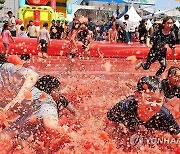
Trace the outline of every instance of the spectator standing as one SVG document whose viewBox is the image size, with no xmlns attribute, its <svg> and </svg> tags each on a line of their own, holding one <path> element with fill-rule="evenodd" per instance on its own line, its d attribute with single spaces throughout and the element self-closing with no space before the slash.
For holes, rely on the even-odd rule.
<svg viewBox="0 0 180 154">
<path fill-rule="evenodd" d="M 65 21 L 64 27 L 64 31 L 62 37 L 64 39 L 66 39 L 68 35 L 68 25 L 69 27 L 68 21 Z"/>
<path fill-rule="evenodd" d="M 124 34 L 122 27 L 120 25 L 116 25 L 117 33 L 117 42 L 124 42 L 125 41 Z"/>
<path fill-rule="evenodd" d="M 61 24 L 60 20 L 57 20 L 57 23 L 56 27 L 57 31 L 56 35 L 56 39 L 62 39 L 62 35 L 64 31 L 64 29 L 62 25 Z"/>
<path fill-rule="evenodd" d="M 114 21 L 111 25 L 111 29 L 109 31 L 108 38 L 109 42 L 117 42 L 117 35 L 116 24 Z"/>
<path fill-rule="evenodd" d="M 31 38 L 37 38 L 37 30 L 35 25 L 34 25 L 32 20 L 29 21 L 28 32 L 28 36 Z"/>
<path fill-rule="evenodd" d="M 131 35 L 130 30 L 133 25 L 131 21 L 129 21 L 129 16 L 130 15 L 126 14 L 124 16 L 124 20 L 126 21 L 123 22 L 124 26 L 125 33 L 126 43 L 130 44 L 132 42 L 131 37 Z"/>
<path fill-rule="evenodd" d="M 10 27 L 9 31 L 10 30 L 12 36 L 15 37 L 16 37 L 16 24 L 15 17 L 14 17 L 12 12 L 11 11 L 7 11 L 9 12 L 7 13 L 9 18 L 8 19 L 9 29 Z"/>
<path fill-rule="evenodd" d="M 147 23 L 145 19 L 143 19 L 140 24 L 139 27 L 138 32 L 139 30 L 139 42 L 143 44 L 146 44 L 146 39 L 148 35 L 148 32 L 146 28 Z"/>
<path fill-rule="evenodd" d="M 56 27 L 56 23 L 55 20 L 52 20 L 52 24 L 50 28 L 50 37 L 51 39 L 55 39 L 56 37 L 57 31 Z"/>
<path fill-rule="evenodd" d="M 93 38 L 96 38 L 97 34 L 96 27 L 96 23 L 95 23 L 91 20 L 93 19 L 89 17 L 88 20 L 88 25 L 87 26 L 89 30 L 93 32 Z"/>
<path fill-rule="evenodd" d="M 20 31 L 17 36 L 20 37 L 27 37 L 27 34 L 24 30 L 24 26 L 21 26 L 20 29 Z"/>
</svg>

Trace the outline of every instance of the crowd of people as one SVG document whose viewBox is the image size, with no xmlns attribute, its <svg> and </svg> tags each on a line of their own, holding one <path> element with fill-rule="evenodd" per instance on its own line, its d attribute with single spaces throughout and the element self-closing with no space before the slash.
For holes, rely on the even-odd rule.
<svg viewBox="0 0 180 154">
<path fill-rule="evenodd" d="M 83 49 L 87 52 L 88 50 L 88 46 L 91 41 L 105 41 L 121 43 L 126 43 L 130 44 L 134 42 L 139 42 L 143 44 L 147 44 L 150 37 L 153 33 L 162 28 L 163 23 L 162 19 L 158 19 L 158 22 L 152 21 L 153 24 L 149 24 L 148 19 L 143 19 L 137 28 L 130 20 L 129 22 L 129 15 L 127 14 L 124 15 L 124 20 L 117 19 L 113 16 L 108 22 L 100 25 L 96 25 L 89 17 L 87 21 L 80 22 L 78 17 L 74 17 L 73 21 L 69 23 L 68 21 L 52 20 L 51 25 L 47 25 L 49 24 L 44 22 L 42 30 L 38 30 L 31 19 L 26 27 L 18 25 L 18 29 L 17 27 L 15 18 L 12 12 L 8 10 L 8 18 L 9 16 L 8 22 L 4 24 L 3 28 L 1 33 L 4 39 L 3 38 L 4 47 L 5 51 L 9 49 L 9 43 L 11 38 L 14 42 L 11 36 L 23 37 L 37 38 L 37 44 L 41 46 L 42 52 L 39 53 L 39 56 L 43 56 L 47 58 L 48 57 L 47 52 L 47 43 L 51 43 L 51 39 L 70 40 L 72 46 L 69 50 L 73 49 L 75 53 L 77 50 L 77 44 L 80 43 Z M 171 29 L 172 32 L 175 37 L 175 43 L 179 45 L 180 35 L 180 31 L 173 20 L 173 25 Z M 78 24 L 78 27 L 74 26 Z"/>
<path fill-rule="evenodd" d="M 178 41 L 178 39 L 175 35 L 174 26 L 174 20 L 170 17 L 165 17 L 162 22 L 156 30 L 152 27 L 147 30 L 146 27 L 146 20 L 142 20 L 140 25 L 135 32 L 137 39 L 140 43 L 147 43 L 147 45 L 151 47 L 145 63 L 141 63 L 136 66 L 136 69 L 142 68 L 147 70 L 157 59 L 161 65 L 155 76 L 144 76 L 138 81 L 135 94 L 120 102 L 110 109 L 107 113 L 107 118 L 112 122 L 116 124 L 122 123 L 129 131 L 139 131 L 138 125 L 142 125 L 147 129 L 164 131 L 169 133 L 172 135 L 179 135 L 180 129 L 175 119 L 168 109 L 163 105 L 170 99 L 174 97 L 180 99 L 180 68 L 176 66 L 172 66 L 168 71 L 167 79 L 162 80 L 158 77 L 166 70 L 166 58 L 167 46 L 171 47 L 173 54 L 173 59 L 176 65 L 175 50 L 175 45 Z M 8 61 L 8 55 L 1 55 L 0 60 L 0 74 L 1 92 L 0 96 L 1 106 L 5 112 L 9 110 L 15 111 L 19 116 L 9 127 L 3 129 L 3 133 L 8 133 L 12 136 L 17 136 L 26 141 L 31 135 L 40 131 L 38 126 L 29 122 L 30 119 L 33 115 L 36 116 L 36 122 L 39 123 L 48 130 L 59 131 L 59 132 L 63 131 L 61 127 L 58 124 L 59 113 L 62 106 L 68 109 L 74 116 L 80 116 L 74 106 L 66 100 L 66 98 L 60 93 L 60 81 L 55 77 L 48 75 L 40 76 L 37 71 L 29 67 L 24 68 L 24 62 L 23 62 L 17 66 Z M 110 42 L 121 42 L 132 43 L 132 34 L 131 30 L 132 24 L 129 20 L 129 16 L 125 14 L 125 22 L 117 24 L 117 21 L 113 17 L 106 30 L 104 25 L 99 29 L 90 18 L 88 23 L 80 22 L 77 17 L 70 23 L 67 22 L 63 23 L 53 20 L 49 32 L 48 29 L 49 25 L 45 22 L 42 29 L 37 33 L 36 27 L 33 25 L 33 21 L 30 21 L 25 31 L 23 26 L 19 27 L 21 31 L 16 35 L 19 37 L 24 37 L 37 38 L 37 43 L 41 45 L 41 51 L 38 56 L 47 57 L 47 48 L 48 42 L 51 43 L 51 39 L 68 39 L 70 44 L 69 47 L 68 58 L 71 59 L 76 56 L 77 47 L 77 43 L 80 42 L 84 51 L 88 51 L 88 44 L 93 40 L 107 40 Z M 16 36 L 15 21 L 12 16 L 12 12 L 7 12 L 10 18 L 9 23 L 5 23 L 2 32 L 3 43 L 6 50 L 9 50 L 9 37 L 14 41 L 12 36 Z M 30 92 L 32 96 L 28 99 L 25 94 Z M 27 60 L 26 56 L 22 56 L 21 60 Z M 11 90 L 6 91 L 10 85 Z M 12 76 L 14 80 L 10 80 Z M 42 97 L 45 92 L 43 100 Z M 32 103 L 26 103 L 30 101 Z"/>
</svg>

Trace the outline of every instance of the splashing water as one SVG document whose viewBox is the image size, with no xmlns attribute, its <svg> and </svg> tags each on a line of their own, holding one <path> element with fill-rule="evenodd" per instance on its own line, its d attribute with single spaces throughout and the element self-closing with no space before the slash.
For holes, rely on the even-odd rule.
<svg viewBox="0 0 180 154">
<path fill-rule="evenodd" d="M 44 73 L 47 74 L 53 75 L 59 78 L 62 83 L 63 95 L 72 103 L 77 107 L 80 114 L 80 119 L 73 116 L 65 109 L 61 110 L 59 124 L 63 128 L 68 132 L 65 134 L 49 133 L 44 130 L 33 136 L 29 137 L 28 141 L 22 141 L 14 145 L 13 140 L 8 135 L 2 134 L 0 137 L 0 151 L 5 154 L 10 153 L 14 154 L 27 153 L 27 154 L 34 153 L 49 153 L 56 154 L 54 153 L 64 154 L 75 153 L 89 154 L 100 153 L 107 154 L 130 153 L 166 153 L 179 153 L 179 144 L 155 144 L 151 145 L 145 144 L 134 146 L 130 141 L 133 134 L 127 131 L 125 127 L 118 128 L 113 124 L 109 122 L 106 116 L 107 111 L 118 102 L 126 98 L 126 96 L 133 94 L 138 79 L 144 75 L 155 73 L 150 68 L 150 72 L 139 72 L 141 71 L 134 72 L 135 60 L 133 59 L 133 63 L 131 62 L 119 59 L 100 59 L 102 58 L 87 60 L 80 60 L 76 59 L 74 67 L 69 75 L 63 73 L 64 72 L 67 61 L 66 59 L 53 56 L 45 61 L 42 61 L 43 65 L 39 64 L 36 57 L 33 57 L 33 61 L 32 65 L 35 66 Z M 171 103 L 177 107 L 173 107 L 167 103 L 167 107 L 178 117 L 178 110 L 174 110 L 174 108 L 179 109 L 178 100 Z M 146 137 L 157 136 L 163 136 L 167 138 L 171 138 L 168 134 L 159 132 L 152 132 L 152 134 L 147 134 Z M 31 116 L 30 120 L 32 124 L 37 121 L 35 116 Z M 25 93 L 27 100 L 31 97 L 30 91 Z M 5 122 L 7 117 L 5 114 L 0 119 Z M 43 93 L 41 99 L 45 99 L 46 95 Z M 44 67 L 50 63 L 52 67 Z M 85 69 L 82 69 L 82 64 Z"/>
</svg>

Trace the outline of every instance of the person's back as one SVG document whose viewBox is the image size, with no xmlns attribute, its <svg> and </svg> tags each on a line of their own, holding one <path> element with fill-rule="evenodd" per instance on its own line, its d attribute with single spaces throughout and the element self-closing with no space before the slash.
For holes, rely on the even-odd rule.
<svg viewBox="0 0 180 154">
<path fill-rule="evenodd" d="M 39 35 L 39 39 L 41 40 L 42 39 L 48 41 L 49 37 L 49 32 L 44 28 L 40 30 Z"/>
</svg>

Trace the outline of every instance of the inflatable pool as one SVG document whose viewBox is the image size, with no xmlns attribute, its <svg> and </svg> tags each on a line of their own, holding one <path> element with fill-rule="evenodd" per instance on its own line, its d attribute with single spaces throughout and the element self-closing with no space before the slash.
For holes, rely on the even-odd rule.
<svg viewBox="0 0 180 154">
<path fill-rule="evenodd" d="M 149 48 L 139 43 L 134 43 L 130 45 L 123 43 L 118 43 L 100 42 L 92 42 L 89 47 L 90 49 L 90 53 L 91 57 L 104 57 L 123 58 L 134 55 L 138 58 L 145 58 L 148 52 L 149 52 Z M 10 51 L 16 54 L 29 53 L 36 55 L 40 49 L 37 43 L 37 39 L 31 38 L 21 38 L 16 37 L 15 39 L 15 43 L 11 43 L 10 46 Z M 67 51 L 68 51 L 69 41 L 63 40 L 52 40 L 52 44 L 48 46 L 48 54 L 54 56 L 58 55 L 65 56 Z M 180 45 L 177 45 L 176 48 L 177 59 L 180 59 Z M 172 59 L 171 49 L 168 49 L 167 59 Z M 78 49 L 78 54 L 81 54 L 82 52 L 81 46 L 78 46 L 79 50 Z M 4 44 L 0 43 L 0 50 L 3 51 L 3 45 Z M 1 43 L 2 42 L 2 38 L 0 38 Z"/>
</svg>

